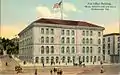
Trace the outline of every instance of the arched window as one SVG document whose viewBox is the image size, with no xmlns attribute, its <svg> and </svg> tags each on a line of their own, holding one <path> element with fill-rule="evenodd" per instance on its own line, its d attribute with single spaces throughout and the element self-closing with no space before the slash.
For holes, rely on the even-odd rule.
<svg viewBox="0 0 120 75">
<path fill-rule="evenodd" d="M 68 56 L 67 60 L 69 61 L 66 62 L 70 63 L 71 62 L 71 58 Z"/>
<path fill-rule="evenodd" d="M 85 62 L 85 56 L 83 56 L 83 62 Z"/>
<path fill-rule="evenodd" d="M 90 35 L 89 34 L 88 30 L 87 32 L 86 30 L 86 36 Z"/>
<path fill-rule="evenodd" d="M 41 37 L 41 43 L 44 43 L 44 37 Z"/>
<path fill-rule="evenodd" d="M 44 54 L 44 46 L 41 46 L 41 54 Z"/>
<path fill-rule="evenodd" d="M 56 57 L 56 63 L 60 62 L 59 61 L 59 57 Z"/>
<path fill-rule="evenodd" d="M 64 47 L 61 47 L 61 53 L 62 53 L 66 52 L 64 51 Z"/>
<path fill-rule="evenodd" d="M 84 37 L 82 41 L 83 43 L 84 45 L 85 43 L 85 39 Z"/>
<path fill-rule="evenodd" d="M 89 57 L 87 56 L 86 58 L 86 62 L 89 62 Z"/>
<path fill-rule="evenodd" d="M 51 63 L 54 63 L 54 57 L 51 57 Z"/>
<path fill-rule="evenodd" d="M 46 54 L 49 54 L 49 46 L 46 46 Z"/>
<path fill-rule="evenodd" d="M 36 57 L 35 59 L 35 63 L 39 63 L 39 57 Z"/>
<path fill-rule="evenodd" d="M 54 34 L 54 29 L 51 29 L 51 34 Z"/>
<path fill-rule="evenodd" d="M 51 37 L 51 43 L 54 43 L 54 37 Z"/>
<path fill-rule="evenodd" d="M 85 36 L 85 31 L 84 32 L 83 30 L 82 35 Z"/>
<path fill-rule="evenodd" d="M 101 36 L 101 32 L 98 32 L 98 36 L 100 37 Z"/>
<path fill-rule="evenodd" d="M 41 34 L 44 34 L 44 28 L 41 28 Z"/>
<path fill-rule="evenodd" d="M 72 57 L 73 63 L 75 63 L 75 56 Z"/>
<path fill-rule="evenodd" d="M 46 43 L 49 43 L 49 37 L 46 37 Z"/>
<path fill-rule="evenodd" d="M 88 44 L 89 43 L 89 39 L 87 38 L 86 40 L 86 44 Z"/>
<path fill-rule="evenodd" d="M 41 57 L 41 63 L 44 63 L 44 57 Z"/>
<path fill-rule="evenodd" d="M 86 47 L 86 53 L 89 53 L 89 47 Z"/>
<path fill-rule="evenodd" d="M 71 41 L 73 42 L 71 43 L 75 43 L 75 41 L 74 36 Z"/>
<path fill-rule="evenodd" d="M 70 43 L 70 38 L 68 37 L 67 36 L 66 43 Z"/>
<path fill-rule="evenodd" d="M 70 35 L 70 31 L 68 29 L 66 32 L 66 35 Z"/>
<path fill-rule="evenodd" d="M 92 58 L 94 57 L 90 56 L 90 62 L 92 62 Z"/>
<path fill-rule="evenodd" d="M 101 39 L 98 39 L 98 44 L 101 44 Z"/>
<path fill-rule="evenodd" d="M 90 38 L 90 44 L 94 43 L 93 42 L 93 40 L 94 39 Z"/>
<path fill-rule="evenodd" d="M 66 62 L 65 61 L 65 56 L 63 56 L 62 59 L 62 63 Z"/>
<path fill-rule="evenodd" d="M 46 34 L 49 34 L 49 30 L 50 29 L 46 28 Z"/>
<path fill-rule="evenodd" d="M 63 29 L 61 32 L 62 36 L 63 35 L 65 34 Z"/>
<path fill-rule="evenodd" d="M 49 57 L 46 57 L 46 63 L 49 63 Z"/>
<path fill-rule="evenodd" d="M 71 49 L 72 51 L 70 52 L 75 53 L 75 48 L 73 46 Z"/>
<path fill-rule="evenodd" d="M 66 53 L 70 53 L 70 48 L 68 46 L 66 49 Z"/>
<path fill-rule="evenodd" d="M 64 37 L 62 37 L 61 42 L 62 43 L 66 42 L 65 41 Z"/>
<path fill-rule="evenodd" d="M 90 31 L 90 36 L 94 35 L 93 34 L 93 31 Z"/>
<path fill-rule="evenodd" d="M 90 49 L 90 53 L 94 52 L 92 51 L 93 49 L 91 46 Z"/>
<path fill-rule="evenodd" d="M 82 52 L 85 53 L 85 47 L 83 47 Z"/>
<path fill-rule="evenodd" d="M 54 46 L 51 46 L 51 53 L 54 53 Z"/>
<path fill-rule="evenodd" d="M 98 47 L 98 53 L 101 53 L 101 47 Z"/>
<path fill-rule="evenodd" d="M 74 35 L 75 35 L 74 30 L 72 30 L 71 34 Z"/>
</svg>

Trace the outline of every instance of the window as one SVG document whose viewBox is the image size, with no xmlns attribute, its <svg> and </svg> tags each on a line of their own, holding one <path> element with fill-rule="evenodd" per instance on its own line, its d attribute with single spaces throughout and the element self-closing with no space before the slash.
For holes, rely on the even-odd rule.
<svg viewBox="0 0 120 75">
<path fill-rule="evenodd" d="M 70 53 L 70 48 L 68 46 L 66 49 L 66 53 Z"/>
<path fill-rule="evenodd" d="M 51 34 L 54 34 L 54 29 L 51 29 Z"/>
<path fill-rule="evenodd" d="M 49 43 L 49 37 L 46 37 L 46 43 Z"/>
<path fill-rule="evenodd" d="M 83 62 L 85 62 L 85 56 L 83 56 Z"/>
<path fill-rule="evenodd" d="M 98 53 L 101 53 L 101 47 L 98 47 Z"/>
<path fill-rule="evenodd" d="M 86 44 L 88 44 L 89 43 L 89 39 L 87 38 L 86 40 Z"/>
<path fill-rule="evenodd" d="M 103 38 L 103 43 L 105 43 L 105 38 Z"/>
<path fill-rule="evenodd" d="M 46 57 L 46 63 L 49 63 L 49 57 Z"/>
<path fill-rule="evenodd" d="M 103 44 L 103 49 L 105 49 L 105 44 Z"/>
<path fill-rule="evenodd" d="M 98 57 L 98 61 L 102 60 L 101 59 L 99 55 Z"/>
<path fill-rule="evenodd" d="M 92 56 L 90 56 L 90 62 L 92 62 Z"/>
<path fill-rule="evenodd" d="M 49 34 L 49 30 L 50 29 L 46 28 L 46 34 Z"/>
<path fill-rule="evenodd" d="M 110 49 L 110 44 L 108 44 L 108 49 Z"/>
<path fill-rule="evenodd" d="M 120 37 L 118 37 L 118 42 L 120 42 Z"/>
<path fill-rule="evenodd" d="M 85 39 L 84 37 L 82 41 L 83 43 L 84 45 L 85 43 Z"/>
<path fill-rule="evenodd" d="M 73 46 L 71 50 L 73 50 L 70 52 L 75 53 L 75 48 Z"/>
<path fill-rule="evenodd" d="M 65 61 L 65 56 L 63 56 L 62 59 L 62 63 L 66 62 Z"/>
<path fill-rule="evenodd" d="M 94 43 L 93 42 L 93 40 L 94 39 L 90 38 L 90 44 Z"/>
<path fill-rule="evenodd" d="M 74 35 L 75 35 L 74 30 L 72 30 L 71 34 Z"/>
<path fill-rule="evenodd" d="M 56 57 L 56 63 L 60 62 L 59 61 L 59 57 Z"/>
<path fill-rule="evenodd" d="M 108 54 L 110 54 L 110 50 L 108 50 Z"/>
<path fill-rule="evenodd" d="M 54 63 L 54 57 L 51 57 L 51 63 Z"/>
<path fill-rule="evenodd" d="M 98 32 L 98 36 L 100 37 L 101 36 L 101 32 Z"/>
<path fill-rule="evenodd" d="M 66 62 L 70 63 L 71 62 L 71 58 L 69 56 L 67 59 L 68 61 Z"/>
<path fill-rule="evenodd" d="M 64 37 L 62 37 L 61 42 L 64 43 L 65 41 Z"/>
<path fill-rule="evenodd" d="M 89 62 L 89 57 L 87 56 L 86 58 L 86 62 Z"/>
<path fill-rule="evenodd" d="M 51 46 L 51 53 L 54 53 L 54 46 Z"/>
<path fill-rule="evenodd" d="M 44 54 L 44 46 L 41 46 L 41 54 Z"/>
<path fill-rule="evenodd" d="M 90 31 L 90 36 L 94 35 L 93 34 L 93 31 Z"/>
<path fill-rule="evenodd" d="M 75 43 L 75 40 L 73 36 L 72 41 L 72 43 Z"/>
<path fill-rule="evenodd" d="M 94 62 L 96 62 L 96 56 L 94 56 Z"/>
<path fill-rule="evenodd" d="M 62 30 L 61 33 L 63 36 L 65 34 L 64 30 Z"/>
<path fill-rule="evenodd" d="M 46 46 L 46 54 L 49 54 L 49 46 Z"/>
<path fill-rule="evenodd" d="M 66 43 L 70 43 L 70 38 L 68 37 L 67 36 Z"/>
<path fill-rule="evenodd" d="M 44 43 L 44 37 L 41 37 L 41 43 Z"/>
<path fill-rule="evenodd" d="M 75 56 L 72 57 L 73 63 L 75 63 Z"/>
<path fill-rule="evenodd" d="M 105 50 L 103 50 L 103 54 L 105 54 Z"/>
<path fill-rule="evenodd" d="M 85 31 L 84 32 L 83 30 L 82 35 L 85 36 Z"/>
<path fill-rule="evenodd" d="M 108 42 L 110 42 L 110 37 L 108 37 Z"/>
<path fill-rule="evenodd" d="M 66 35 L 70 35 L 70 31 L 68 29 L 66 32 Z"/>
<path fill-rule="evenodd" d="M 86 53 L 89 53 L 89 47 L 86 47 Z"/>
<path fill-rule="evenodd" d="M 54 37 L 51 37 L 51 43 L 54 43 Z"/>
<path fill-rule="evenodd" d="M 44 57 L 41 57 L 41 63 L 44 63 Z"/>
<path fill-rule="evenodd" d="M 64 53 L 64 47 L 61 48 L 61 53 Z"/>
<path fill-rule="evenodd" d="M 83 47 L 82 52 L 85 53 L 85 47 Z"/>
<path fill-rule="evenodd" d="M 118 48 L 120 48 L 120 43 L 118 43 Z"/>
<path fill-rule="evenodd" d="M 41 34 L 44 34 L 44 28 L 41 28 Z"/>
<path fill-rule="evenodd" d="M 98 44 L 101 44 L 101 39 L 98 39 Z"/>
<path fill-rule="evenodd" d="M 86 30 L 86 36 L 90 35 L 89 34 L 88 30 L 87 32 Z"/>
<path fill-rule="evenodd" d="M 90 53 L 92 53 L 92 49 L 94 48 L 90 47 Z"/>
</svg>

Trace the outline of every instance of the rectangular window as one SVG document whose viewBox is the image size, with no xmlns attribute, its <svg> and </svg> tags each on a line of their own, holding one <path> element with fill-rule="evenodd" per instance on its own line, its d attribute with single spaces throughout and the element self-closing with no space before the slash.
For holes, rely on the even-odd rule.
<svg viewBox="0 0 120 75">
<path fill-rule="evenodd" d="M 108 37 L 108 42 L 110 42 L 110 37 Z"/>
<path fill-rule="evenodd" d="M 41 28 L 41 34 L 44 34 L 44 28 Z"/>
</svg>

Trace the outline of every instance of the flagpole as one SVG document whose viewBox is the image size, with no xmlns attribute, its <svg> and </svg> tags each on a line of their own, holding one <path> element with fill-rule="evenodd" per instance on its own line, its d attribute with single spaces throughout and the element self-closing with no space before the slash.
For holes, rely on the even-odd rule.
<svg viewBox="0 0 120 75">
<path fill-rule="evenodd" d="M 63 0 L 61 0 L 62 4 L 61 5 L 60 12 L 61 10 L 61 20 L 63 20 Z"/>
</svg>

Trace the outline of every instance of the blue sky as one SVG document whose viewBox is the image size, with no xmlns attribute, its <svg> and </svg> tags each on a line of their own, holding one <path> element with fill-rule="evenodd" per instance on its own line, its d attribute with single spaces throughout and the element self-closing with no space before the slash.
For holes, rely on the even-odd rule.
<svg viewBox="0 0 120 75">
<path fill-rule="evenodd" d="M 54 16 L 55 18 L 59 18 L 56 16 L 60 16 L 59 10 L 58 9 L 54 11 L 53 8 L 52 8 L 55 3 L 61 1 L 59 0 L 1 0 L 1 22 L 2 28 L 1 26 L 2 32 L 2 36 L 6 37 L 10 37 L 15 35 L 17 34 L 28 25 L 33 21 L 39 18 L 44 17 L 50 17 Z M 105 33 L 116 32 L 118 32 L 119 18 L 118 12 L 119 13 L 120 13 L 119 10 L 120 9 L 119 0 L 62 0 L 64 1 L 63 5 L 64 19 L 80 20 L 85 21 L 91 22 L 105 27 L 106 28 Z M 89 9 L 84 7 L 88 2 L 112 2 L 110 3 L 114 6 L 116 6 L 116 8 L 112 8 L 109 10 L 108 11 L 92 10 Z M 114 26 L 114 30 L 113 28 Z"/>
</svg>

